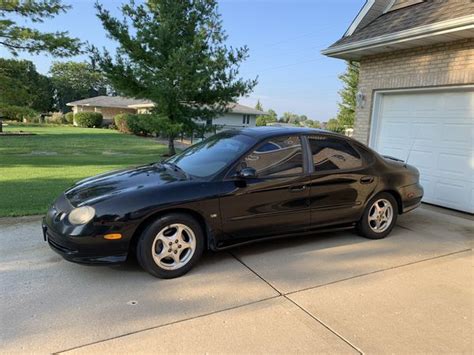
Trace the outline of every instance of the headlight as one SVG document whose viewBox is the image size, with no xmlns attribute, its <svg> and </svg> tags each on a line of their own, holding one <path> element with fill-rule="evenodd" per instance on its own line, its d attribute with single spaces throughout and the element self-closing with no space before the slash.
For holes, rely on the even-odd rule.
<svg viewBox="0 0 474 355">
<path fill-rule="evenodd" d="M 68 216 L 68 219 L 70 223 L 76 225 L 80 225 L 88 223 L 94 217 L 95 213 L 95 209 L 89 206 L 84 206 L 82 207 L 76 208 L 71 211 Z"/>
</svg>

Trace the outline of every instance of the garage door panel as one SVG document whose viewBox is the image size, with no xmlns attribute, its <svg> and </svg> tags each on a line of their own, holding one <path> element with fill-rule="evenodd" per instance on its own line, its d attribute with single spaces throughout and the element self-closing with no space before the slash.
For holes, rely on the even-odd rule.
<svg viewBox="0 0 474 355">
<path fill-rule="evenodd" d="M 441 174 L 445 173 L 457 175 L 455 176 L 460 177 L 466 177 L 466 169 L 463 169 L 463 167 L 469 166 L 470 157 L 465 155 L 460 155 L 445 153 L 440 153 L 438 162 L 439 170 Z"/>
<path fill-rule="evenodd" d="M 444 201 L 449 203 L 454 204 L 461 202 L 465 202 L 466 198 L 465 197 L 465 186 L 461 184 L 457 185 L 453 182 L 449 183 L 443 183 L 445 182 L 438 181 L 435 187 L 435 201 Z"/>
<path fill-rule="evenodd" d="M 454 144 L 454 146 L 460 145 L 465 146 L 465 144 L 470 143 L 472 136 L 472 132 L 470 132 L 470 129 L 466 129 L 467 126 L 469 126 L 469 122 L 467 121 L 462 123 L 456 123 L 444 124 L 443 134 L 441 136 L 441 141 L 451 144 Z"/>
<path fill-rule="evenodd" d="M 410 164 L 412 164 L 416 166 L 420 169 L 424 169 L 431 170 L 432 168 L 432 160 L 436 158 L 435 157 L 432 151 L 427 151 L 417 150 L 413 149 L 410 154 L 409 159 Z"/>
<path fill-rule="evenodd" d="M 474 155 L 473 151 L 474 119 L 474 90 L 456 91 L 442 91 L 403 93 L 391 93 L 378 96 L 379 108 L 373 120 L 375 126 L 372 131 L 374 135 L 371 140 L 373 147 L 383 154 L 390 155 L 405 160 L 410 156 L 409 163 L 415 165 L 420 171 L 420 181 L 425 190 L 424 201 L 474 213 Z"/>
</svg>

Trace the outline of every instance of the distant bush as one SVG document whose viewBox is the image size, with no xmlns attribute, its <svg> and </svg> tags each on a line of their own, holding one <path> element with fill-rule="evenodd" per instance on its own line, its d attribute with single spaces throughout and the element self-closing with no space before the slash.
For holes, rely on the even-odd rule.
<svg viewBox="0 0 474 355">
<path fill-rule="evenodd" d="M 62 124 L 66 123 L 66 120 L 64 114 L 60 112 L 54 112 L 48 119 L 48 123 L 58 124 Z"/>
<path fill-rule="evenodd" d="M 136 135 L 146 136 L 151 134 L 151 129 L 150 131 L 149 123 L 151 116 L 152 115 L 146 114 L 131 114 L 126 117 L 127 126 L 130 132 Z"/>
<path fill-rule="evenodd" d="M 4 105 L 0 104 L 0 116 L 3 119 L 19 121 L 27 120 L 25 121 L 31 122 L 34 120 L 38 120 L 39 114 L 34 110 L 27 107 L 16 106 L 12 105 Z"/>
<path fill-rule="evenodd" d="M 66 123 L 71 124 L 73 124 L 74 120 L 74 114 L 73 112 L 69 112 L 64 115 Z"/>
<path fill-rule="evenodd" d="M 130 115 L 126 113 L 122 113 L 115 116 L 114 117 L 114 123 L 118 131 L 122 132 L 123 133 L 130 133 L 130 131 L 127 124 L 127 117 Z"/>
<path fill-rule="evenodd" d="M 74 115 L 74 120 L 78 126 L 82 127 L 86 127 L 90 128 L 95 127 L 100 127 L 102 123 L 103 119 L 103 115 L 101 113 L 95 112 L 79 112 Z"/>
</svg>

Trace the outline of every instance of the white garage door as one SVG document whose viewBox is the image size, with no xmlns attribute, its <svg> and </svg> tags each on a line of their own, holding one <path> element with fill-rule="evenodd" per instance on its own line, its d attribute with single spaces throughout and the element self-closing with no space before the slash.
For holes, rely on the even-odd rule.
<svg viewBox="0 0 474 355">
<path fill-rule="evenodd" d="M 468 212 L 474 213 L 474 90 L 470 89 L 463 91 L 442 91 L 383 94 L 378 94 L 375 103 L 375 111 L 370 142 L 372 147 L 381 154 L 393 156 L 405 160 L 409 157 L 409 163 L 417 167 L 420 171 L 422 184 L 425 191 L 424 201 L 430 203 Z"/>
</svg>

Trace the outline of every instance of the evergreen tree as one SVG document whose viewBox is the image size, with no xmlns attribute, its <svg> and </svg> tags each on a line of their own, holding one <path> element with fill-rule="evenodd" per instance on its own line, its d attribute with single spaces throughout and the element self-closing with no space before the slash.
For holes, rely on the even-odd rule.
<svg viewBox="0 0 474 355">
<path fill-rule="evenodd" d="M 81 43 L 78 39 L 69 37 L 67 32 L 45 32 L 23 25 L 18 25 L 14 19 L 17 18 L 35 23 L 41 23 L 48 19 L 52 18 L 59 14 L 67 11 L 71 7 L 62 4 L 60 0 L 42 0 L 34 1 L 12 0 L 0 0 L 0 45 L 6 48 L 11 53 L 16 56 L 23 51 L 32 54 L 37 54 L 41 52 L 46 52 L 61 57 L 75 55 L 81 53 Z"/>
<path fill-rule="evenodd" d="M 257 105 L 256 103 L 255 109 L 260 111 L 264 111 L 263 107 L 260 102 L 260 100 L 258 100 Z"/>
<path fill-rule="evenodd" d="M 353 127 L 354 125 L 355 114 L 356 104 L 356 94 L 358 89 L 359 75 L 359 63 L 357 62 L 351 61 L 347 63 L 347 68 L 345 73 L 339 76 L 339 79 L 344 83 L 344 87 L 339 93 L 341 98 L 341 102 L 339 104 L 339 109 L 337 117 L 340 126 L 345 127 Z"/>
<path fill-rule="evenodd" d="M 98 16 L 109 36 L 118 43 L 118 49 L 114 59 L 105 49 L 102 53 L 94 48 L 94 59 L 109 79 L 113 87 L 128 96 L 150 100 L 155 104 L 154 113 L 170 121 L 168 127 L 179 125 L 186 129 L 195 125 L 194 120 L 199 119 L 204 121 L 228 111 L 230 103 L 236 102 L 239 97 L 249 94 L 256 84 L 256 80 L 245 80 L 239 77 L 239 66 L 248 56 L 248 47 L 232 49 L 224 45 L 227 37 L 223 29 L 221 19 L 217 9 L 217 0 L 149 0 L 139 4 L 131 2 L 122 6 L 123 20 L 115 18 L 101 5 L 97 3 Z M 170 133 L 169 140 L 169 155 L 175 154 L 173 137 Z"/>
</svg>

